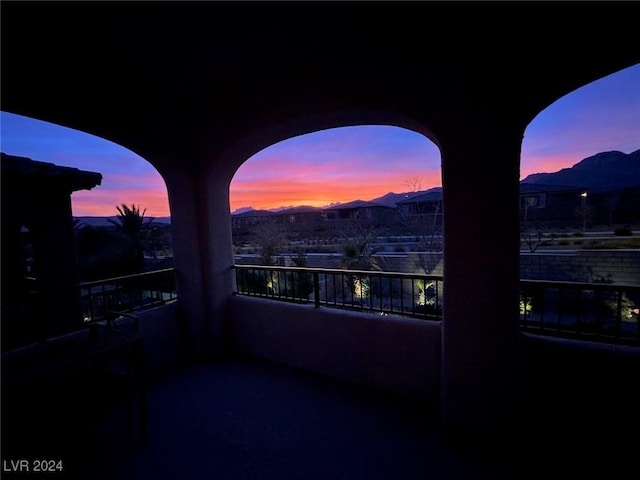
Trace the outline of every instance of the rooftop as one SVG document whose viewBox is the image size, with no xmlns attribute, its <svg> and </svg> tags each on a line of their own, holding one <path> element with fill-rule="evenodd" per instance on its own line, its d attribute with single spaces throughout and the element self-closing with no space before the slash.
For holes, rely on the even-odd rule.
<svg viewBox="0 0 640 480">
<path fill-rule="evenodd" d="M 102 183 L 102 173 L 86 171 L 71 167 L 57 165 L 52 163 L 37 161 L 29 158 L 1 153 L 1 171 L 7 186 L 20 187 L 28 186 L 31 190 L 43 185 L 54 185 L 58 187 L 67 189 L 71 192 L 79 190 L 89 190 Z"/>
</svg>

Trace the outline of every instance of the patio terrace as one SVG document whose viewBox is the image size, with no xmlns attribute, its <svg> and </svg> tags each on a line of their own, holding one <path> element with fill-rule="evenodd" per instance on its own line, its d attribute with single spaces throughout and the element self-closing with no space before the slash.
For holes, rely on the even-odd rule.
<svg viewBox="0 0 640 480">
<path fill-rule="evenodd" d="M 76 381 L 71 371 L 68 382 L 53 383 L 54 388 L 10 411 L 3 400 L 3 460 L 47 458 L 63 460 L 64 471 L 55 478 L 91 479 L 196 479 L 200 478 L 321 479 L 352 478 L 375 479 L 504 479 L 537 478 L 551 471 L 573 475 L 601 470 L 614 480 L 633 468 L 635 444 L 627 439 L 640 425 L 636 407 L 640 398 L 634 380 L 640 367 L 640 351 L 636 348 L 522 334 L 520 420 L 511 430 L 460 434 L 443 427 L 439 418 L 440 322 L 305 306 L 253 297 L 237 296 L 230 300 L 231 342 L 223 356 L 188 362 L 179 348 L 179 309 L 176 301 L 138 312 L 140 336 L 144 339 L 144 375 L 138 379 L 146 389 L 146 440 L 134 426 L 140 415 L 133 391 L 93 390 L 91 380 Z M 25 478 L 25 472 L 7 471 L 3 471 L 3 478 Z M 33 417 L 45 423 L 21 421 Z"/>
<path fill-rule="evenodd" d="M 452 479 L 497 480 L 537 478 L 552 473 L 572 477 L 601 470 L 610 479 L 622 478 L 633 465 L 633 443 L 624 443 L 622 428 L 606 429 L 595 424 L 559 424 L 552 432 L 533 422 L 526 423 L 521 430 L 490 445 L 472 441 L 461 443 L 448 437 L 439 426 L 436 413 L 421 402 L 402 396 L 329 378 L 253 357 L 238 356 L 174 369 L 154 379 L 149 385 L 149 437 L 145 444 L 127 434 L 127 429 L 101 427 L 100 433 L 89 431 L 81 442 L 69 442 L 62 431 L 55 445 L 41 445 L 40 453 L 63 462 L 64 471 L 48 475 L 53 478 L 108 480 L 125 479 L 200 479 L 204 478 L 281 480 L 286 479 Z M 3 478 L 32 478 L 24 473 L 6 472 L 6 465 Z M 35 452 L 14 457 L 3 455 L 3 459 L 39 458 Z"/>
</svg>

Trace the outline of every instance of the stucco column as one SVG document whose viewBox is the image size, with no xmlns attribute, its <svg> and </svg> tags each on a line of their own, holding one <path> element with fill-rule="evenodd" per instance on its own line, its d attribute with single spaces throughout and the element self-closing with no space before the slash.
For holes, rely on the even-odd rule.
<svg viewBox="0 0 640 480">
<path fill-rule="evenodd" d="M 42 334 L 46 338 L 77 330 L 82 326 L 82 312 L 80 302 L 80 295 L 77 285 L 79 280 L 74 235 L 70 192 L 51 189 L 50 191 L 42 193 L 37 204 L 32 210 L 32 217 L 30 221 L 35 259 L 37 266 L 39 287 L 42 297 Z"/>
<path fill-rule="evenodd" d="M 457 130 L 455 137 L 440 139 L 443 181 L 444 255 L 444 295 L 442 351 L 442 419 L 445 427 L 468 434 L 461 437 L 472 438 L 494 436 L 512 428 L 518 414 L 520 365 L 519 358 L 518 291 L 519 281 L 519 236 L 518 213 L 520 136 L 485 124 Z"/>
<path fill-rule="evenodd" d="M 221 354 L 226 344 L 226 302 L 232 291 L 233 259 L 228 190 L 230 177 L 217 171 L 212 161 L 198 169 L 186 168 L 186 162 L 175 162 L 174 169 L 166 177 L 171 214 L 174 265 L 176 269 L 177 292 L 181 315 L 181 343 L 186 357 L 196 359 Z"/>
</svg>

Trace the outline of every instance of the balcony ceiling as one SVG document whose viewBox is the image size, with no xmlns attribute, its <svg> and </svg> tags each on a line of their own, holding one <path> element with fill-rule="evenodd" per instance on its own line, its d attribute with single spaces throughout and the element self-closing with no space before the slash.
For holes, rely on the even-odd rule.
<svg viewBox="0 0 640 480">
<path fill-rule="evenodd" d="M 189 146 L 213 145 L 221 149 L 261 128 L 337 112 L 382 111 L 425 122 L 436 135 L 464 121 L 480 121 L 488 116 L 526 126 L 541 110 L 571 90 L 640 61 L 633 15 L 627 2 L 569 2 L 561 8 L 554 2 L 318 2 L 40 2 L 2 2 L 2 110 L 41 119 L 98 135 L 127 147 L 159 166 L 168 157 L 186 161 Z M 371 120 L 357 115 L 327 121 L 325 127 Z M 296 135 L 320 126 L 300 122 L 289 132 Z"/>
</svg>

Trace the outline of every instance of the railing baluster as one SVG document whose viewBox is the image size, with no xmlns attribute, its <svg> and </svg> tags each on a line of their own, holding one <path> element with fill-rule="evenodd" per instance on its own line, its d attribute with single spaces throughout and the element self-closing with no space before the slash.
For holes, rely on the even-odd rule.
<svg viewBox="0 0 640 480">
<path fill-rule="evenodd" d="M 403 283 L 402 279 L 399 280 L 400 294 L 400 313 L 403 314 L 404 312 L 404 294 Z"/>
<path fill-rule="evenodd" d="M 615 326 L 615 336 L 616 340 L 619 340 L 622 326 L 622 290 L 618 290 L 617 295 L 616 309 Z"/>
<path fill-rule="evenodd" d="M 333 289 L 333 299 L 332 304 L 333 306 L 337 306 L 338 294 L 339 294 L 338 289 L 338 285 L 337 281 L 338 279 L 336 274 L 335 273 L 331 273 Z"/>
<path fill-rule="evenodd" d="M 411 303 L 412 313 L 415 314 L 415 303 L 416 305 L 415 296 L 415 279 L 412 278 L 411 281 Z"/>
</svg>

